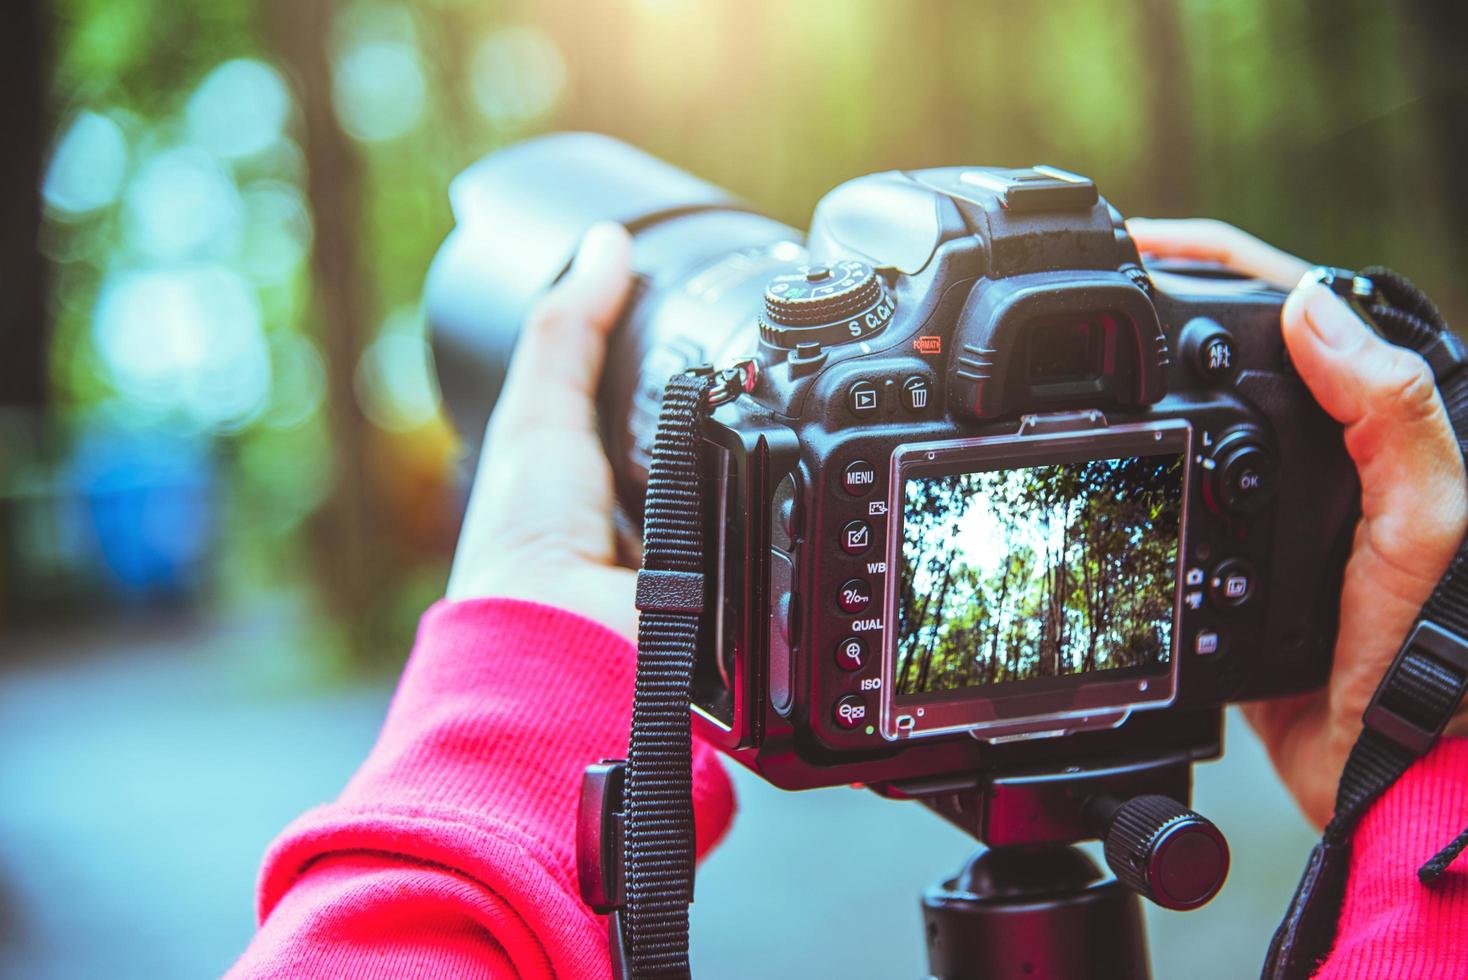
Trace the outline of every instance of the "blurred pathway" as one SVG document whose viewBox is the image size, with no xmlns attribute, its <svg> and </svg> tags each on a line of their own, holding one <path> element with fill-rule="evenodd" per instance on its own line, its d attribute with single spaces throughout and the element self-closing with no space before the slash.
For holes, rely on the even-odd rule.
<svg viewBox="0 0 1468 980">
<path fill-rule="evenodd" d="M 6 640 L 0 671 L 0 977 L 196 979 L 225 970 L 251 934 L 254 874 L 268 839 L 302 809 L 333 796 L 370 746 L 391 692 L 387 685 L 332 686 L 302 675 L 295 618 L 288 614 L 235 623 L 125 625 L 92 632 Z M 743 804 L 732 835 L 700 874 L 694 917 L 695 975 L 702 980 L 742 977 L 913 978 L 924 969 L 917 896 L 930 881 L 954 869 L 972 846 L 963 836 L 920 808 L 847 789 L 788 795 L 736 773 Z M 1208 980 L 1256 975 L 1265 944 L 1297 876 L 1312 838 L 1275 781 L 1255 740 L 1233 716 L 1226 761 L 1197 769 L 1197 807 L 1221 825 L 1234 850 L 1234 871 L 1220 899 L 1196 914 L 1148 912 L 1157 977 Z"/>
</svg>

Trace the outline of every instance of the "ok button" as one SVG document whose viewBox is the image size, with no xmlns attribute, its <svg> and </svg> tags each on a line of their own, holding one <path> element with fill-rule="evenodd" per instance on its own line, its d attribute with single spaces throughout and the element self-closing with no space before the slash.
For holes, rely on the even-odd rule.
<svg viewBox="0 0 1468 980">
<path fill-rule="evenodd" d="M 862 612 L 870 605 L 872 597 L 870 583 L 862 579 L 854 578 L 847 581 L 842 585 L 837 597 L 838 605 L 843 612 L 854 614 Z"/>
</svg>

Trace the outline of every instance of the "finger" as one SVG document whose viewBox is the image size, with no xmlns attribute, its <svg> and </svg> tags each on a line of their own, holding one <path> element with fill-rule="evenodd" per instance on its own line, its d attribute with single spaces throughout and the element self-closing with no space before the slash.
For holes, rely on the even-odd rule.
<svg viewBox="0 0 1468 980">
<path fill-rule="evenodd" d="M 630 239 L 623 227 L 605 221 L 589 228 L 568 273 L 532 308 L 518 341 L 492 425 L 520 432 L 553 426 L 591 429 L 594 416 L 594 398 L 605 355 L 606 337 L 619 315 L 630 286 Z"/>
<path fill-rule="evenodd" d="M 1127 220 L 1127 227 L 1140 252 L 1162 258 L 1176 258 L 1216 263 L 1284 289 L 1291 289 L 1311 267 L 1309 263 L 1277 248 L 1231 225 L 1212 219 L 1156 219 L 1135 218 Z"/>
<path fill-rule="evenodd" d="M 1412 595 L 1436 582 L 1462 539 L 1465 519 L 1463 463 L 1450 422 L 1428 365 L 1419 354 L 1383 341 L 1339 298 L 1323 286 L 1311 282 L 1292 292 L 1283 310 L 1282 326 L 1293 364 L 1324 410 L 1344 426 L 1347 449 L 1357 465 L 1362 484 L 1363 542 L 1411 581 Z"/>
</svg>

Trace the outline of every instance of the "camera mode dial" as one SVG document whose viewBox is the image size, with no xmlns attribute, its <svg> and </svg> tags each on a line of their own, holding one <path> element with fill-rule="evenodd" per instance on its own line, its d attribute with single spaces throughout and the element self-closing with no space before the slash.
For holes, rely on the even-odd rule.
<svg viewBox="0 0 1468 980">
<path fill-rule="evenodd" d="M 795 272 L 774 277 L 766 287 L 763 312 L 759 324 L 761 338 L 771 346 L 794 350 L 798 344 L 813 342 L 828 346 L 858 341 L 874 335 L 891 322 L 895 304 L 883 281 L 872 266 L 859 260 L 847 259 L 830 264 L 802 267 Z"/>
</svg>

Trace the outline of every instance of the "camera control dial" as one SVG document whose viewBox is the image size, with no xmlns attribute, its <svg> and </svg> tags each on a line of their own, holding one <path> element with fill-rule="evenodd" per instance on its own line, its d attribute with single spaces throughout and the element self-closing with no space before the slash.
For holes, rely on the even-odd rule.
<svg viewBox="0 0 1468 980">
<path fill-rule="evenodd" d="M 862 340 L 882 330 L 892 320 L 895 304 L 881 278 L 870 264 L 854 259 L 847 259 L 827 265 L 814 265 L 774 277 L 766 287 L 763 312 L 759 324 L 761 339 L 773 346 L 789 350 L 812 341 L 829 346 Z"/>
</svg>

